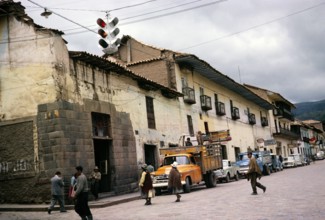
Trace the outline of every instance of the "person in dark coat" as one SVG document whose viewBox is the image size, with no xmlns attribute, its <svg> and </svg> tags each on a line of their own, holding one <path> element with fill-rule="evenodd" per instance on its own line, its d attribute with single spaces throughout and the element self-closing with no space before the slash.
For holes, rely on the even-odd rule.
<svg viewBox="0 0 325 220">
<path fill-rule="evenodd" d="M 61 176 L 61 172 L 59 171 L 58 170 L 55 174 L 55 176 L 51 178 L 51 194 L 52 196 L 51 203 L 48 209 L 48 214 L 51 214 L 51 212 L 53 209 L 57 201 L 59 203 L 61 212 L 66 212 L 65 208 L 64 199 L 64 195 L 63 188 L 64 184 L 62 179 Z"/>
<path fill-rule="evenodd" d="M 82 166 L 78 166 L 76 167 L 78 178 L 77 177 L 76 187 L 76 191 L 74 197 L 76 198 L 75 209 L 76 213 L 78 213 L 82 220 L 93 220 L 93 217 L 88 204 L 88 181 L 86 176 L 84 175 Z"/>
<path fill-rule="evenodd" d="M 252 195 L 257 195 L 257 189 L 256 187 L 260 188 L 263 190 L 263 194 L 266 190 L 266 187 L 261 184 L 262 183 L 257 182 L 257 178 L 261 179 L 262 173 L 257 163 L 255 158 L 252 156 L 252 152 L 249 151 L 247 154 L 247 155 L 250 160 L 249 165 L 249 169 L 247 175 L 247 179 L 248 181 L 251 180 L 251 184 L 252 190 L 253 190 Z"/>
<path fill-rule="evenodd" d="M 170 170 L 168 184 L 168 189 L 170 189 L 171 190 L 173 194 L 175 194 L 177 198 L 175 202 L 180 202 L 181 195 L 180 194 L 182 191 L 181 175 L 177 168 L 178 164 L 176 161 L 172 164 L 172 169 Z"/>
<path fill-rule="evenodd" d="M 141 189 L 142 195 L 145 197 L 146 201 L 145 205 L 151 205 L 151 199 L 153 196 L 153 186 L 151 177 L 150 173 L 147 169 L 147 165 L 145 164 L 144 164 L 140 167 L 142 168 L 142 172 L 140 180 L 139 185 Z"/>
</svg>

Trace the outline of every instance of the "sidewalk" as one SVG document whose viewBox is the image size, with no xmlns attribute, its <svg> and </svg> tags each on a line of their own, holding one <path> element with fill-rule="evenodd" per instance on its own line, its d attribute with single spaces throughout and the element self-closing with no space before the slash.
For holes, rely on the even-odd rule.
<svg viewBox="0 0 325 220">
<path fill-rule="evenodd" d="M 92 208 L 101 208 L 109 206 L 111 206 L 135 200 L 140 199 L 140 194 L 139 192 L 135 192 L 133 193 L 132 193 L 120 195 L 107 196 L 103 195 L 103 197 L 100 195 L 99 199 L 95 201 L 89 201 L 89 207 Z M 25 211 L 23 212 L 29 211 L 36 212 L 38 211 L 43 212 L 48 210 L 49 204 L 0 204 L 0 212 L 3 211 L 11 211 L 9 212 L 18 211 Z M 65 205 L 66 210 L 74 210 L 74 205 Z M 55 210 L 59 210 L 59 206 L 57 203 L 54 209 Z"/>
</svg>

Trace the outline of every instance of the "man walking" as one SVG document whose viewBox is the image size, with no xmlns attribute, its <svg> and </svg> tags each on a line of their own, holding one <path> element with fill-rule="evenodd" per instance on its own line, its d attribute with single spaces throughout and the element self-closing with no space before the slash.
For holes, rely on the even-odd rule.
<svg viewBox="0 0 325 220">
<path fill-rule="evenodd" d="M 87 177 L 82 173 L 83 169 L 83 167 L 81 166 L 77 166 L 76 168 L 78 177 L 77 180 L 76 190 L 75 195 L 76 200 L 75 207 L 75 211 L 78 213 L 82 220 L 93 220 L 92 214 L 88 205 L 88 184 Z"/>
<path fill-rule="evenodd" d="M 58 170 L 55 174 L 55 176 L 51 178 L 51 194 L 52 196 L 51 203 L 48 209 L 48 214 L 51 214 L 51 212 L 53 209 L 57 201 L 59 201 L 58 202 L 60 206 L 60 212 L 66 212 L 64 205 L 64 195 L 63 188 L 64 184 L 62 179 L 61 176 L 61 172 L 59 171 Z"/>
<path fill-rule="evenodd" d="M 262 173 L 256 161 L 255 157 L 252 156 L 252 152 L 250 151 L 248 151 L 247 155 L 250 160 L 249 165 L 249 169 L 247 175 L 247 179 L 248 181 L 251 180 L 251 184 L 252 190 L 253 190 L 252 195 L 257 195 L 257 187 L 261 188 L 263 190 L 263 194 L 266 190 L 266 187 L 261 184 L 262 183 L 257 182 L 257 178 L 261 179 Z"/>
</svg>

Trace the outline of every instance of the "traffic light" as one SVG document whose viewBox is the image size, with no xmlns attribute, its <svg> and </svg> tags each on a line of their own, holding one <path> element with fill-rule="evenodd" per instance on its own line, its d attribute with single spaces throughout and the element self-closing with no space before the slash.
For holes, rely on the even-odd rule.
<svg viewBox="0 0 325 220">
<path fill-rule="evenodd" d="M 119 28 L 116 27 L 119 21 L 117 17 L 116 17 L 112 19 L 106 19 L 109 21 L 105 22 L 103 19 L 99 18 L 97 19 L 97 23 L 99 27 L 98 32 L 98 33 L 101 38 L 99 41 L 99 44 L 102 48 L 104 53 L 109 54 L 115 53 L 118 49 L 119 44 L 120 46 L 121 41 L 117 36 L 120 32 Z M 108 14 L 107 17 L 109 17 Z"/>
</svg>

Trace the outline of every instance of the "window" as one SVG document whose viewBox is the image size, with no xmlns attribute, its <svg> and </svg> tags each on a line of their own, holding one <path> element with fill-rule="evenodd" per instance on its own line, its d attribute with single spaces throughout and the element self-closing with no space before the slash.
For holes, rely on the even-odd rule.
<svg viewBox="0 0 325 220">
<path fill-rule="evenodd" d="M 110 130 L 110 116 L 106 114 L 96 113 L 92 112 L 94 113 L 91 113 L 92 118 L 93 136 L 96 137 L 104 137 L 109 138 L 111 137 Z"/>
<path fill-rule="evenodd" d="M 191 115 L 187 115 L 187 119 L 188 123 L 189 134 L 192 136 L 194 136 L 194 131 L 193 124 L 192 120 Z"/>
<path fill-rule="evenodd" d="M 149 97 L 146 97 L 146 104 L 147 116 L 148 124 L 148 128 L 155 129 L 156 127 L 155 122 L 154 107 L 153 102 L 153 98 Z"/>
</svg>

